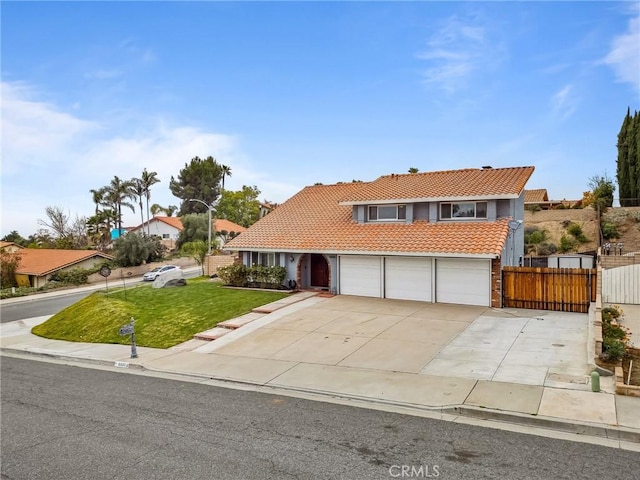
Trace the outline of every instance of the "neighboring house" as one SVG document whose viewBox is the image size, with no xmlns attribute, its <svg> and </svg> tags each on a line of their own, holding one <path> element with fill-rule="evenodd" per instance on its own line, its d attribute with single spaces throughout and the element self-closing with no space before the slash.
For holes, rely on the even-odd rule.
<svg viewBox="0 0 640 480">
<path fill-rule="evenodd" d="M 129 232 L 141 234 L 148 232 L 151 236 L 160 238 L 162 244 L 171 250 L 174 249 L 180 232 L 183 230 L 183 225 L 179 217 L 155 216 L 154 217 L 138 226 L 129 230 Z"/>
<path fill-rule="evenodd" d="M 102 263 L 107 260 L 113 260 L 111 256 L 91 250 L 35 249 L 26 248 L 19 251 L 21 260 L 16 272 L 16 279 L 19 286 L 42 287 L 51 277 L 55 273 L 68 270 L 75 268 L 83 268 L 88 269 L 93 267 L 98 263 Z"/>
<path fill-rule="evenodd" d="M 286 267 L 288 280 L 295 280 L 299 288 L 322 288 L 340 294 L 501 307 L 501 267 L 517 265 L 524 250 L 524 186 L 534 171 L 534 167 L 485 168 L 382 176 L 375 181 L 308 186 L 227 244 L 225 248 L 239 251 L 244 264 L 280 265 Z"/>
<path fill-rule="evenodd" d="M 9 253 L 14 253 L 18 251 L 20 251 L 24 249 L 25 248 L 20 245 L 13 242 L 1 241 L 0 242 L 0 251 L 3 251 Z"/>
<path fill-rule="evenodd" d="M 150 235 L 160 237 L 163 244 L 170 249 L 174 249 L 180 233 L 183 229 L 183 225 L 180 217 L 168 217 L 156 216 L 129 231 L 142 234 L 147 232 L 147 222 L 149 225 L 149 231 Z M 222 247 L 228 239 L 246 230 L 246 228 L 225 219 L 215 219 L 213 222 L 212 235 L 215 232 L 225 232 L 227 234 L 215 236 L 215 240 L 220 248 Z"/>
<path fill-rule="evenodd" d="M 558 208 L 571 208 L 580 203 L 581 203 L 581 200 L 549 200 L 548 194 L 546 189 L 536 189 L 532 190 L 525 190 L 525 195 L 524 199 L 525 209 L 532 210 L 536 209 L 543 210 Z"/>
<path fill-rule="evenodd" d="M 264 202 L 260 202 L 259 215 L 259 219 L 263 218 L 265 216 L 272 211 L 275 207 L 275 206 L 269 203 Z"/>
</svg>

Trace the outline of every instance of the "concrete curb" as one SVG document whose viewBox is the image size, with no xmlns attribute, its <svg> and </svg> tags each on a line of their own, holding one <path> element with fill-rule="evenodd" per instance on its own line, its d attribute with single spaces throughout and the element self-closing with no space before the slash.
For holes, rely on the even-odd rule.
<svg viewBox="0 0 640 480">
<path fill-rule="evenodd" d="M 132 370 L 205 380 L 214 380 L 223 384 L 241 385 L 259 387 L 275 391 L 286 391 L 312 394 L 321 397 L 348 400 L 356 400 L 364 404 L 394 406 L 421 412 L 472 418 L 481 420 L 499 422 L 594 437 L 640 444 L 640 430 L 622 426 L 612 425 L 606 425 L 575 421 L 569 421 L 557 418 L 464 405 L 432 406 L 386 400 L 354 395 L 346 395 L 328 391 L 272 385 L 256 382 L 236 380 L 195 373 L 186 373 L 150 368 L 138 363 L 129 363 L 126 368 Z M 40 357 L 76 363 L 80 365 L 85 364 L 117 368 L 114 361 L 69 356 L 45 352 L 38 352 L 2 347 L 0 353 L 12 354 L 19 357 L 24 356 Z"/>
</svg>

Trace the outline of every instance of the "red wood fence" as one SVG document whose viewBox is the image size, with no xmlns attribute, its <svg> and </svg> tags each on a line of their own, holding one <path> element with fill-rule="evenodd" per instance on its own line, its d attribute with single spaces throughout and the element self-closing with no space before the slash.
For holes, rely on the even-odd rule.
<svg viewBox="0 0 640 480">
<path fill-rule="evenodd" d="M 595 301 L 597 284 L 597 269 L 591 269 L 516 267 L 503 267 L 502 276 L 503 308 L 521 308 L 584 313 L 588 312 L 590 302 Z"/>
</svg>

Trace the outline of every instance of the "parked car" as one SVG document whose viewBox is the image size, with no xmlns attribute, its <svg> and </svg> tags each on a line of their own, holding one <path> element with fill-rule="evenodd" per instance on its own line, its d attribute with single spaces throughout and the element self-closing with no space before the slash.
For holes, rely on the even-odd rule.
<svg viewBox="0 0 640 480">
<path fill-rule="evenodd" d="M 180 267 L 173 265 L 167 265 L 163 266 L 157 267 L 143 275 L 143 281 L 153 281 L 159 276 L 169 271 L 174 271 L 172 270 L 180 269 Z"/>
</svg>

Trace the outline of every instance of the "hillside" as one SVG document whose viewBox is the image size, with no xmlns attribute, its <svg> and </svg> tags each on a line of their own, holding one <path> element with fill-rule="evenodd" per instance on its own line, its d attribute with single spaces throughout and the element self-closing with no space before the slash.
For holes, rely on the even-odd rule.
<svg viewBox="0 0 640 480">
<path fill-rule="evenodd" d="M 588 241 L 578 245 L 576 252 L 596 250 L 598 235 L 596 212 L 590 208 L 583 209 L 544 210 L 536 212 L 525 211 L 525 229 L 535 227 L 546 232 L 547 241 L 559 246 L 562 235 L 567 235 L 566 225 L 571 222 L 580 226 L 584 235 Z M 609 209 L 603 216 L 604 222 L 608 222 L 617 228 L 619 239 L 611 240 L 611 244 L 619 242 L 624 243 L 623 254 L 634 251 L 640 251 L 640 207 L 618 207 Z"/>
</svg>

